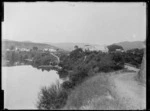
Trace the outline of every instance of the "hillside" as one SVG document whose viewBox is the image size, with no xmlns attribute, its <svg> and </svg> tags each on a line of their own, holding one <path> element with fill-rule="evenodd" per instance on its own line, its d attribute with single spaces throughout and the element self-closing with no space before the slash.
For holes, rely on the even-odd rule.
<svg viewBox="0 0 150 111">
<path fill-rule="evenodd" d="M 64 51 L 60 48 L 58 48 L 49 44 L 40 43 L 36 43 L 27 41 L 22 42 L 18 41 L 6 40 L 2 40 L 2 48 L 4 49 L 11 48 L 9 47 L 14 46 L 20 48 L 28 48 L 32 49 L 34 47 L 38 47 L 38 49 L 51 48 L 56 49 L 60 49 L 58 50 Z"/>
<path fill-rule="evenodd" d="M 144 48 L 144 44 L 143 41 L 134 41 L 132 42 L 126 41 L 123 42 L 115 43 L 114 44 L 122 46 L 124 49 L 124 50 L 128 50 L 136 48 L 140 49 Z"/>
</svg>

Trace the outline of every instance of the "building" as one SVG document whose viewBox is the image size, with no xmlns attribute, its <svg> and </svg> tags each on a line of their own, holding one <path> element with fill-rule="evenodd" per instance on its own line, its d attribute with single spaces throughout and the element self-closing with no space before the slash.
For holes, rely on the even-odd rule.
<svg viewBox="0 0 150 111">
<path fill-rule="evenodd" d="M 45 48 L 43 51 L 55 52 L 57 51 L 55 49 L 51 49 Z"/>
<path fill-rule="evenodd" d="M 18 50 L 22 51 L 26 51 L 29 52 L 31 50 L 27 48 L 22 48 Z"/>
<path fill-rule="evenodd" d="M 56 50 L 54 49 L 49 49 L 50 52 L 56 52 Z"/>
<path fill-rule="evenodd" d="M 103 45 L 96 45 L 95 47 L 97 51 L 108 52 L 108 50 L 107 46 Z"/>
<path fill-rule="evenodd" d="M 48 48 L 44 48 L 43 51 L 49 51 L 49 49 Z"/>
<path fill-rule="evenodd" d="M 82 48 L 85 52 L 85 50 L 93 51 L 97 51 L 108 52 L 108 50 L 107 46 L 103 45 L 86 45 Z"/>
<path fill-rule="evenodd" d="M 116 51 L 123 52 L 125 51 L 121 49 L 116 49 Z"/>
<path fill-rule="evenodd" d="M 85 52 L 85 50 L 94 51 L 95 49 L 95 47 L 90 45 L 86 45 L 82 48 Z"/>
</svg>

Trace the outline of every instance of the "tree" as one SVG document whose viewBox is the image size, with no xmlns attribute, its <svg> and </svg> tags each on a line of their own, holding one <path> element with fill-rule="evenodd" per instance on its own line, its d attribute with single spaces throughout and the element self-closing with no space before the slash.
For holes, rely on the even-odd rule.
<svg viewBox="0 0 150 111">
<path fill-rule="evenodd" d="M 117 51 L 115 50 L 118 49 L 124 50 L 123 47 L 118 45 L 113 44 L 106 47 L 109 49 L 109 52 Z"/>
<path fill-rule="evenodd" d="M 74 47 L 75 50 L 79 48 L 76 44 Z"/>
</svg>

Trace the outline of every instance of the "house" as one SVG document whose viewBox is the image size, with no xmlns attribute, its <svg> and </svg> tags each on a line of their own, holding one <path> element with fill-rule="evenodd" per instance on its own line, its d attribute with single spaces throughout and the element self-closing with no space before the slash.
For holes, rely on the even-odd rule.
<svg viewBox="0 0 150 111">
<path fill-rule="evenodd" d="M 50 52 L 56 52 L 56 50 L 54 49 L 49 49 Z"/>
<path fill-rule="evenodd" d="M 93 51 L 97 51 L 108 52 L 108 50 L 107 46 L 103 45 L 86 45 L 82 48 L 85 52 L 85 50 Z"/>
<path fill-rule="evenodd" d="M 116 51 L 120 52 L 124 52 L 124 50 L 120 49 L 116 49 Z"/>
<path fill-rule="evenodd" d="M 44 51 L 55 52 L 57 51 L 54 49 L 50 49 L 46 48 L 42 50 Z"/>
<path fill-rule="evenodd" d="M 49 49 L 48 48 L 44 48 L 43 51 L 49 51 Z"/>
<path fill-rule="evenodd" d="M 94 51 L 95 49 L 95 47 L 90 45 L 86 45 L 82 48 L 85 52 L 85 50 Z"/>
<path fill-rule="evenodd" d="M 107 46 L 103 45 L 96 45 L 95 48 L 97 51 L 108 52 L 108 50 Z"/>
<path fill-rule="evenodd" d="M 27 48 L 22 48 L 18 50 L 23 51 L 27 51 L 27 52 L 31 50 Z"/>
</svg>

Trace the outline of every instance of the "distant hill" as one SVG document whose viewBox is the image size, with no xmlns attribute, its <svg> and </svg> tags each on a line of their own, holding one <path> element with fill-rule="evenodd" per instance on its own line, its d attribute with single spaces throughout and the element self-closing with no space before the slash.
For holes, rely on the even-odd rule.
<svg viewBox="0 0 150 111">
<path fill-rule="evenodd" d="M 14 46 L 20 48 L 28 48 L 32 49 L 34 47 L 38 47 L 38 49 L 50 48 L 57 49 L 58 49 L 62 51 L 64 50 L 60 48 L 58 48 L 49 44 L 41 43 L 36 43 L 28 41 L 21 42 L 19 41 L 6 40 L 2 40 L 2 47 L 3 49 L 10 48 L 12 46 Z"/>
<path fill-rule="evenodd" d="M 83 47 L 86 45 L 91 45 L 87 43 L 73 43 L 69 42 L 67 43 L 50 43 L 48 44 L 52 44 L 52 45 L 57 47 L 60 48 L 61 48 L 67 51 L 72 51 L 73 50 L 75 45 L 77 45 L 77 46 L 82 48 Z"/>
<path fill-rule="evenodd" d="M 140 49 L 144 48 L 144 41 L 134 41 L 132 42 L 126 41 L 123 42 L 115 43 L 114 44 L 122 46 L 124 49 L 124 50 L 128 50 L 136 48 Z"/>
</svg>

